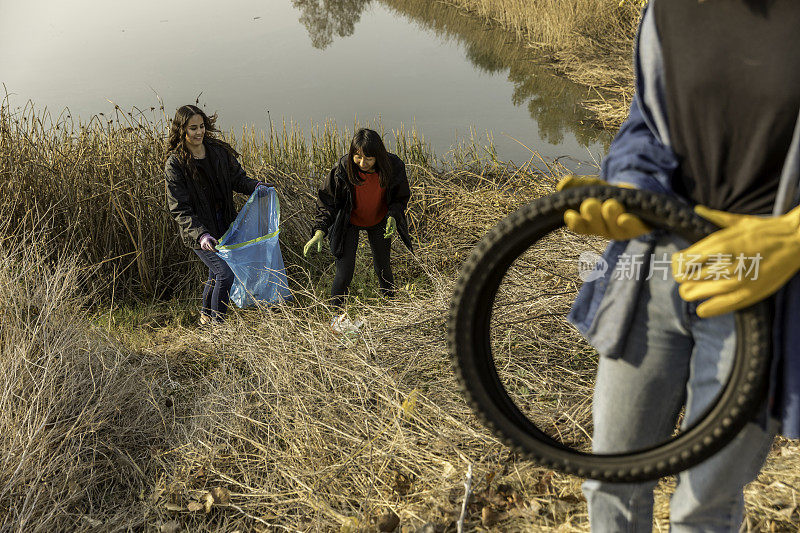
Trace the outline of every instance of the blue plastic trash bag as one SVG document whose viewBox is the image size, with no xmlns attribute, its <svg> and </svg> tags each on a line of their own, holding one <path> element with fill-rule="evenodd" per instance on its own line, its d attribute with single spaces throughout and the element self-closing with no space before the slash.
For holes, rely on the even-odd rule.
<svg viewBox="0 0 800 533">
<path fill-rule="evenodd" d="M 234 221 L 216 246 L 219 255 L 230 267 L 236 277 L 230 292 L 230 298 L 239 308 L 254 305 L 255 301 L 277 303 L 291 298 L 286 278 L 285 269 L 278 241 L 280 213 L 279 201 L 274 187 L 259 187 L 250 197 Z"/>
</svg>

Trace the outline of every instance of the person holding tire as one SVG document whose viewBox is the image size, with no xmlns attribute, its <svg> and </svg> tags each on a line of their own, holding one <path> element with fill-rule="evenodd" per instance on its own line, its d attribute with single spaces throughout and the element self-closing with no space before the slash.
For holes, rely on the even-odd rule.
<svg viewBox="0 0 800 533">
<path fill-rule="evenodd" d="M 397 234 L 408 249 L 413 250 L 405 214 L 411 194 L 404 163 L 397 155 L 387 152 L 380 135 L 374 130 L 362 128 L 355 133 L 348 151 L 330 171 L 318 191 L 312 237 L 304 246 L 304 257 L 314 250 L 321 252 L 323 239 L 327 235 L 336 266 L 336 271 L 331 290 L 334 306 L 343 310 L 347 293 L 354 274 L 359 234 L 365 231 L 372 251 L 374 266 L 381 292 L 388 297 L 394 294 L 395 288 L 390 259 L 391 237 Z"/>
<path fill-rule="evenodd" d="M 795 325 L 800 317 L 800 212 L 797 206 L 800 187 L 800 93 L 797 89 L 800 54 L 796 29 L 800 23 L 800 4 L 787 0 L 769 2 L 674 0 L 650 0 L 642 15 L 635 48 L 636 91 L 627 121 L 622 125 L 602 165 L 602 178 L 610 184 L 676 195 L 721 229 L 691 246 L 679 238 L 650 230 L 617 203 L 590 198 L 564 215 L 564 223 L 576 232 L 613 238 L 603 257 L 611 270 L 623 254 L 657 258 L 671 254 L 673 278 L 602 279 L 584 283 L 569 317 L 600 353 L 593 408 L 595 453 L 619 453 L 646 448 L 669 439 L 685 403 L 683 427 L 690 426 L 713 402 L 724 385 L 736 343 L 733 312 L 770 297 L 775 317 L 772 333 L 777 381 L 759 416 L 719 453 L 680 475 L 670 505 L 671 531 L 738 531 L 743 519 L 743 486 L 756 477 L 770 449 L 777 419 L 783 422 L 782 433 L 791 438 L 800 436 L 800 337 Z M 652 531 L 653 482 L 620 484 L 588 480 L 583 485 L 592 531 Z M 741 257 L 757 262 L 758 274 L 742 275 L 723 259 Z M 566 178 L 559 189 L 586 184 L 585 178 Z M 694 259 L 696 268 L 686 269 L 688 259 Z"/>
<path fill-rule="evenodd" d="M 185 245 L 193 250 L 209 269 L 208 279 L 204 284 L 200 314 L 200 325 L 222 322 L 227 312 L 230 290 L 234 280 L 234 275 L 229 266 L 217 254 L 215 246 L 237 214 L 233 201 L 233 191 L 248 195 L 252 194 L 256 188 L 272 186 L 247 176 L 237 159 L 238 153 L 227 143 L 216 137 L 216 114 L 210 117 L 195 105 L 184 105 L 178 109 L 172 121 L 168 138 L 168 154 L 165 166 L 167 207 L 178 225 L 180 237 Z"/>
</svg>

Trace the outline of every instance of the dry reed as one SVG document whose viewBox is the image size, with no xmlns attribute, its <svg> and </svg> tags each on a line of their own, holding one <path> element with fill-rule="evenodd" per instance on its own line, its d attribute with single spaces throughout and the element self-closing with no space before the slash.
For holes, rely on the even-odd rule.
<svg viewBox="0 0 800 533">
<path fill-rule="evenodd" d="M 122 222 L 113 222 L 109 176 L 132 187 L 128 167 L 113 168 L 97 147 L 114 143 L 125 126 L 107 125 L 94 131 L 93 143 L 70 140 L 38 144 L 3 133 L 4 176 L 23 170 L 30 184 L 2 202 L 4 252 L 0 256 L 0 382 L 4 393 L 0 397 L 0 531 L 374 531 L 399 519 L 399 531 L 452 531 L 462 504 L 464 472 L 473 465 L 475 489 L 467 507 L 466 529 L 505 531 L 586 531 L 588 521 L 577 478 L 557 474 L 518 458 L 477 423 L 457 389 L 445 349 L 445 321 L 457 267 L 488 226 L 523 203 L 550 190 L 559 170 L 540 161 L 517 168 L 479 157 L 484 151 L 474 146 L 459 153 L 459 164 L 446 167 L 427 152 L 419 135 L 394 134 L 407 163 L 414 194 L 408 215 L 418 250 L 413 256 L 396 247 L 395 262 L 403 288 L 390 303 L 374 295 L 367 257 L 361 253 L 351 308 L 366 322 L 360 337 L 348 340 L 326 328 L 332 314 L 321 295 L 331 259 L 324 255 L 306 263 L 296 253 L 307 235 L 310 186 L 316 173 L 341 151 L 341 137 L 329 126 L 306 140 L 297 128 L 261 136 L 248 131 L 238 143 L 248 170 L 263 169 L 279 176 L 286 218 L 284 251 L 297 300 L 274 309 L 238 311 L 218 330 L 199 330 L 153 316 L 179 314 L 175 301 L 144 307 L 138 318 L 114 327 L 110 338 L 87 321 L 83 307 L 108 285 L 92 282 L 109 262 L 92 265 L 86 259 L 110 253 L 101 247 L 114 239 L 134 242 Z M 748 521 L 755 530 L 787 530 L 797 525 L 796 490 L 797 443 L 780 441 L 761 479 L 747 490 Z M 40 228 L 55 228 L 61 195 L 79 194 L 92 210 L 105 213 L 107 225 L 81 234 L 100 250 L 71 249 L 59 231 L 47 234 Z M 570 359 L 550 358 L 549 379 L 575 391 L 578 414 L 587 384 Z M 574 335 L 541 331 L 535 342 L 549 341 L 556 355 L 582 348 Z M 551 257 L 598 243 L 561 234 L 545 245 Z M 112 286 L 116 295 L 134 294 L 145 285 L 130 262 L 131 276 L 118 275 Z M 126 219 L 132 230 L 140 222 L 143 236 L 175 231 L 157 216 Z M 169 270 L 186 251 L 171 249 L 152 264 L 151 287 L 161 287 L 157 273 Z M 127 210 L 159 213 L 155 197 L 129 193 Z M 34 186 L 52 180 L 104 193 L 54 191 L 42 196 Z M 669 481 L 658 488 L 658 525 L 663 528 Z M 100 182 L 80 181 L 71 167 L 78 160 Z M 143 166 L 155 174 L 161 154 L 153 145 Z M 76 144 L 93 153 L 91 159 L 67 148 Z M 113 161 L 128 161 L 126 143 Z M 56 171 L 35 170 L 46 161 Z M 161 143 L 159 128 L 151 137 Z"/>
<path fill-rule="evenodd" d="M 164 435 L 159 428 L 159 411 L 140 394 L 144 373 L 141 359 L 90 326 L 83 311 L 82 271 L 68 255 L 43 254 L 41 250 L 48 242 L 0 249 L 0 391 L 0 531 L 64 531 L 97 530 L 100 524 L 109 529 L 142 527 L 146 522 L 147 508 L 140 502 L 151 489 L 156 470 L 150 458 L 151 449 L 164 444 Z"/>
</svg>

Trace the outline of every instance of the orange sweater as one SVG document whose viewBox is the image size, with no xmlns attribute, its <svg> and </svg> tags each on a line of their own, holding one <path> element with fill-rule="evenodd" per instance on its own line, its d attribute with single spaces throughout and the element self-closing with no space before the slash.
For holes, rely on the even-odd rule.
<svg viewBox="0 0 800 533">
<path fill-rule="evenodd" d="M 386 216 L 388 212 L 388 206 L 386 200 L 386 189 L 380 186 L 380 176 L 378 172 L 368 173 L 359 172 L 359 176 L 364 181 L 360 184 L 354 187 L 355 194 L 353 200 L 354 204 L 351 212 L 350 223 L 355 226 L 360 227 L 371 227 L 381 222 Z"/>
</svg>

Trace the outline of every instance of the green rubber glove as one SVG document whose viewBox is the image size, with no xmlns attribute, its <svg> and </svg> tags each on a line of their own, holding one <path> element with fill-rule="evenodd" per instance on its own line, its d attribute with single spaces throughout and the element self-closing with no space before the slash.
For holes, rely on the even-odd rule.
<svg viewBox="0 0 800 533">
<path fill-rule="evenodd" d="M 764 217 L 736 214 L 715 210 L 699 205 L 694 208 L 696 213 L 722 228 L 687 248 L 674 254 L 672 258 L 672 270 L 675 280 L 680 284 L 679 293 L 684 300 L 691 301 L 706 299 L 697 307 L 697 315 L 703 318 L 719 315 L 747 307 L 775 293 L 800 269 L 800 206 L 779 217 Z"/>
<path fill-rule="evenodd" d="M 615 240 L 628 240 L 652 231 L 649 227 L 642 222 L 640 218 L 627 212 L 620 202 L 614 199 L 609 199 L 601 203 L 598 198 L 587 198 L 580 204 L 580 212 L 570 209 L 564 213 L 564 222 L 569 229 L 576 233 L 587 235 L 596 235 Z M 598 177 L 569 175 L 559 181 L 556 187 L 558 191 L 574 187 L 594 185 L 611 185 Z M 631 184 L 621 183 L 615 186 L 633 188 Z"/>
<path fill-rule="evenodd" d="M 393 216 L 389 216 L 386 221 L 386 225 L 385 229 L 384 238 L 388 239 L 392 237 L 392 236 L 396 234 L 396 222 Z"/>
<path fill-rule="evenodd" d="M 322 245 L 323 239 L 325 235 L 322 230 L 316 230 L 314 236 L 306 243 L 304 247 L 303 252 L 304 257 L 308 256 L 309 251 L 316 245 L 316 249 L 318 253 L 322 251 Z"/>
</svg>

